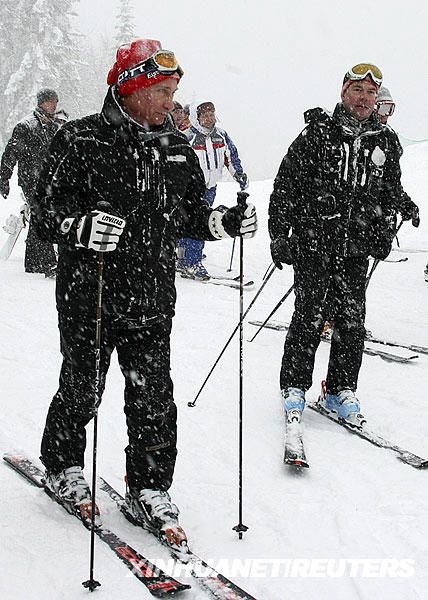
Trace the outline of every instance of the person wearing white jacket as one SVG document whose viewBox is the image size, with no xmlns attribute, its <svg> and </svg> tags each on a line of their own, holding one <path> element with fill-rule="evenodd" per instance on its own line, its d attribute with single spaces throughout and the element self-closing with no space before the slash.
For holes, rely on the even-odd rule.
<svg viewBox="0 0 428 600">
<path fill-rule="evenodd" d="M 205 179 L 206 190 L 204 197 L 211 207 L 216 196 L 217 182 L 222 179 L 223 168 L 227 167 L 230 173 L 240 186 L 241 190 L 245 190 L 249 186 L 248 178 L 243 170 L 237 149 L 227 132 L 216 126 L 215 105 L 210 101 L 193 103 L 190 107 L 190 117 L 191 127 L 184 132 L 197 156 Z M 187 238 L 179 241 L 179 259 L 177 263 L 177 269 L 183 277 L 207 281 L 210 277 L 202 262 L 202 255 L 204 242 Z"/>
</svg>

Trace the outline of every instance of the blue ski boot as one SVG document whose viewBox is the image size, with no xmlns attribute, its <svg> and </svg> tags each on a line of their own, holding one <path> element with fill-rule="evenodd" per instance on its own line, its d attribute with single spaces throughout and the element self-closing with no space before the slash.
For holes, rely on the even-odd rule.
<svg viewBox="0 0 428 600">
<path fill-rule="evenodd" d="M 366 422 L 366 420 L 360 412 L 360 403 L 356 396 L 354 391 L 350 389 L 345 389 L 336 394 L 327 393 L 319 398 L 319 402 L 324 409 L 331 413 L 335 413 L 338 419 L 353 427 L 361 428 Z"/>
<path fill-rule="evenodd" d="M 300 423 L 305 404 L 305 391 L 299 388 L 292 387 L 288 387 L 287 389 L 281 391 L 284 401 L 284 407 L 288 422 L 296 421 Z"/>
</svg>

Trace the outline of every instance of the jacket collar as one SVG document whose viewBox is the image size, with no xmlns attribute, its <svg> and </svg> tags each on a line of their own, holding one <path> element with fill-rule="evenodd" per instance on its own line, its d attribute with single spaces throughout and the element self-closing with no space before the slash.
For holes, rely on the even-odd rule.
<svg viewBox="0 0 428 600">
<path fill-rule="evenodd" d="M 338 103 L 335 108 L 333 114 L 320 107 L 308 110 L 304 114 L 305 122 L 308 123 L 312 122 L 323 123 L 329 122 L 333 123 L 342 129 L 343 133 L 353 136 L 358 136 L 365 132 L 381 130 L 382 126 L 375 112 L 372 113 L 369 118 L 363 121 L 359 121 L 350 115 L 345 109 L 343 103 Z"/>
</svg>

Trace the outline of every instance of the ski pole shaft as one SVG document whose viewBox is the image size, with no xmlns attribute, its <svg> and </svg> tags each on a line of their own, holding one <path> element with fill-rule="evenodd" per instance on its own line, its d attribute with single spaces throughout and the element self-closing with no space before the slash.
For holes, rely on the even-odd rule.
<svg viewBox="0 0 428 600">
<path fill-rule="evenodd" d="M 200 388 L 196 396 L 192 402 L 188 402 L 188 407 L 194 407 L 198 399 L 211 375 L 215 369 L 220 360 L 240 326 L 241 320 L 237 325 L 236 325 L 225 345 L 221 351 L 207 375 Z M 244 319 L 258 298 L 274 272 L 276 268 L 274 264 L 265 277 L 263 282 L 255 296 L 251 302 L 243 315 L 242 320 Z"/>
<path fill-rule="evenodd" d="M 259 332 L 263 329 L 266 324 L 279 308 L 284 302 L 286 299 L 291 293 L 294 288 L 294 283 L 287 291 L 281 299 L 270 313 L 263 322 L 258 329 L 251 339 L 247 341 L 251 342 L 255 339 Z"/>
<path fill-rule="evenodd" d="M 93 439 L 92 470 L 91 513 L 90 559 L 90 572 L 89 579 L 81 584 L 92 592 L 101 584 L 94 579 L 95 549 L 95 526 L 96 504 L 96 486 L 97 448 L 98 416 L 98 408 L 101 401 L 101 336 L 102 314 L 102 294 L 103 280 L 104 256 L 102 252 L 98 252 L 98 279 L 97 296 L 96 319 L 95 361 L 95 377 L 94 396 Z"/>
<path fill-rule="evenodd" d="M 240 291 L 239 314 L 239 403 L 239 472 L 238 495 L 238 509 L 239 523 L 232 529 L 237 531 L 239 539 L 242 539 L 243 533 L 249 528 L 242 523 L 243 507 L 243 321 L 244 317 L 243 302 L 243 283 L 244 261 L 244 251 L 243 238 L 241 234 L 240 239 Z M 245 210 L 248 194 L 244 192 L 238 192 L 238 204 Z"/>
<path fill-rule="evenodd" d="M 227 271 L 230 272 L 232 271 L 232 267 L 234 254 L 236 238 L 233 238 L 233 242 L 230 261 L 229 268 L 228 267 Z"/>
<path fill-rule="evenodd" d="M 381 261 L 380 259 L 375 259 L 372 266 L 370 271 L 366 279 L 365 286 L 365 291 L 366 291 L 370 282 L 372 276 L 377 267 Z M 404 221 L 402 219 L 401 221 L 397 228 L 395 232 L 394 237 L 397 236 L 398 233 Z"/>
</svg>

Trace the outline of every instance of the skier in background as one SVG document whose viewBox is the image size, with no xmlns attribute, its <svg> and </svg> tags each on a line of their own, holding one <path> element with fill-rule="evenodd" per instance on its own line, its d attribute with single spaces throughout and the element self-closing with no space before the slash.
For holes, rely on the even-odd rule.
<svg viewBox="0 0 428 600">
<path fill-rule="evenodd" d="M 159 40 L 140 39 L 118 47 L 115 63 L 107 76 L 109 87 L 101 113 L 65 124 L 54 140 L 46 167 L 41 176 L 33 212 L 38 234 L 45 239 L 58 244 L 59 257 L 56 294 L 63 361 L 58 390 L 50 405 L 41 446 L 41 458 L 46 468 L 46 483 L 68 509 L 84 519 L 90 516 L 91 491 L 83 473 L 87 425 L 94 415 L 96 314 L 98 282 L 98 253 L 107 252 L 104 260 L 100 365 L 102 394 L 112 353 L 116 347 L 120 367 L 125 379 L 125 406 L 129 443 L 126 449 L 127 492 L 126 502 L 136 521 L 150 524 L 167 543 L 181 549 L 187 538 L 178 521 L 178 510 L 167 492 L 172 483 L 177 451 L 177 413 L 170 374 L 170 335 L 175 304 L 175 248 L 179 238 L 186 235 L 201 239 L 212 240 L 236 236 L 253 237 L 258 226 L 254 206 L 211 209 L 202 198 L 205 190 L 203 175 L 197 159 L 186 138 L 172 124 L 168 116 L 173 107 L 173 97 L 183 73 L 173 53 L 162 49 Z"/>
<path fill-rule="evenodd" d="M 334 303 L 335 326 L 331 346 L 327 378 L 327 391 L 324 408 L 357 427 L 361 425 L 360 403 L 355 394 L 364 345 L 365 285 L 369 256 L 380 259 L 386 258 L 391 249 L 395 226 L 397 205 L 402 192 L 399 160 L 402 150 L 395 133 L 380 123 L 374 112 L 383 73 L 374 65 L 364 63 L 353 66 L 344 76 L 340 102 L 331 115 L 319 107 L 305 112 L 306 127 L 290 147 L 279 168 L 269 206 L 269 228 L 272 258 L 279 269 L 284 262 L 294 267 L 295 309 L 285 343 L 280 378 L 280 385 L 287 419 L 300 420 L 305 404 L 305 392 L 311 387 L 315 355 L 326 318 L 325 301 L 328 295 Z"/>
<path fill-rule="evenodd" d="M 388 123 L 388 119 L 394 114 L 395 108 L 395 103 L 388 88 L 382 86 L 379 91 L 379 92 L 376 104 L 376 112 L 378 117 L 382 124 L 387 126 L 395 133 Z M 401 197 L 396 207 L 401 216 L 404 221 L 411 220 L 414 227 L 418 227 L 420 223 L 419 208 L 411 199 L 407 193 L 402 190 Z M 398 135 L 397 137 L 397 141 L 399 144 Z"/>
<path fill-rule="evenodd" d="M 204 175 L 206 188 L 204 197 L 210 207 L 213 203 L 216 195 L 217 183 L 222 178 L 223 169 L 226 165 L 230 173 L 240 186 L 241 190 L 246 190 L 249 184 L 248 176 L 244 173 L 237 149 L 226 131 L 216 126 L 215 104 L 208 102 L 193 103 L 190 107 L 190 119 L 191 127 L 184 132 L 197 155 Z M 204 245 L 203 241 L 187 238 L 180 240 L 178 250 L 178 259 L 176 267 L 183 277 L 200 280 L 209 280 L 210 276 L 202 262 L 202 257 Z"/>
<path fill-rule="evenodd" d="M 187 127 L 187 118 L 182 105 L 178 101 L 174 101 L 174 107 L 170 114 L 173 120 L 174 124 L 180 131 L 184 131 Z"/>
<path fill-rule="evenodd" d="M 22 189 L 27 205 L 31 208 L 39 175 L 50 144 L 55 134 L 64 121 L 63 117 L 57 117 L 56 112 L 58 101 L 58 96 L 55 90 L 44 88 L 37 93 L 37 105 L 32 114 L 19 122 L 15 127 L 2 155 L 0 169 L 0 193 L 5 199 L 9 193 L 9 182 L 16 164 L 18 165 L 18 184 Z M 25 259 L 25 271 L 29 273 L 44 273 L 46 277 L 54 277 L 56 270 L 56 255 L 52 243 L 40 239 L 36 234 L 31 219 L 30 220 L 26 242 Z"/>
</svg>

